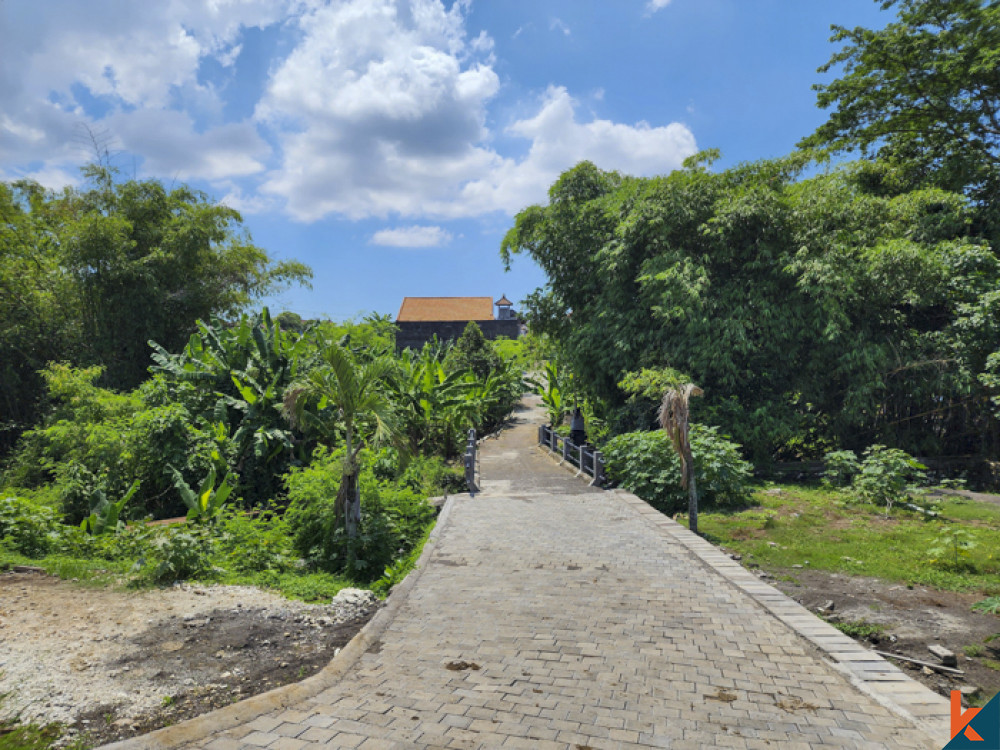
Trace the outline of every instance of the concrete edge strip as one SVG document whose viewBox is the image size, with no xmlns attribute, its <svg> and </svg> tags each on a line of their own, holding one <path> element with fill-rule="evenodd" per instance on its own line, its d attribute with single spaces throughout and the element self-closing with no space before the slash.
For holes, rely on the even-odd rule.
<svg viewBox="0 0 1000 750">
<path fill-rule="evenodd" d="M 312 698 L 341 680 L 381 636 L 393 621 L 421 577 L 447 523 L 456 498 L 462 495 L 451 495 L 447 499 L 412 572 L 393 589 L 387 603 L 320 672 L 300 682 L 286 685 L 174 725 L 145 734 L 103 746 L 100 750 L 166 750 L 195 742 L 209 735 L 237 727 L 263 715 Z"/>
<path fill-rule="evenodd" d="M 816 648 L 825 654 L 831 666 L 847 677 L 852 684 L 887 709 L 913 724 L 943 745 L 949 741 L 950 711 L 949 701 L 910 677 L 882 657 L 865 648 L 774 587 L 762 581 L 714 545 L 695 534 L 633 494 L 620 488 L 608 492 L 623 501 L 660 532 L 681 544 L 697 556 L 703 563 L 746 594 Z"/>
</svg>

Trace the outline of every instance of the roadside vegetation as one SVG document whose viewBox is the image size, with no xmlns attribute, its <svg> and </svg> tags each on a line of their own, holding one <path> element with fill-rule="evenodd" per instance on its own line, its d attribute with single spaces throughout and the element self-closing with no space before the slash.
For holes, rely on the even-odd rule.
<svg viewBox="0 0 1000 750">
<path fill-rule="evenodd" d="M 184 347 L 176 353 L 152 342 L 149 379 L 129 392 L 99 386 L 103 368 L 52 363 L 41 372 L 46 387 L 44 416 L 38 425 L 25 431 L 9 457 L 0 494 L 0 565 L 33 565 L 65 578 L 148 586 L 190 580 L 259 585 L 310 601 L 327 598 L 346 585 L 371 587 L 383 594 L 411 568 L 436 516 L 427 498 L 465 490 L 463 475 L 456 462 L 469 427 L 491 432 L 501 425 L 522 393 L 522 372 L 513 360 L 501 357 L 473 323 L 454 345 L 431 342 L 421 351 L 396 353 L 392 323 L 377 317 L 349 324 L 315 323 L 299 331 L 286 330 L 264 310 L 229 323 L 200 321 Z"/>
</svg>

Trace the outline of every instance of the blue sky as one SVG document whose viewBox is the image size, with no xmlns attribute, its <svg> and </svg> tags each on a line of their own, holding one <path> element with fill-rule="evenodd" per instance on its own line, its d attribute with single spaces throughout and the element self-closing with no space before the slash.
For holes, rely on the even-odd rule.
<svg viewBox="0 0 1000 750">
<path fill-rule="evenodd" d="M 528 258 L 519 257 L 505 274 L 497 252 L 502 237 L 520 208 L 545 201 L 547 188 L 562 171 L 587 158 L 603 168 L 644 175 L 667 173 L 697 149 L 720 148 L 718 167 L 785 154 L 824 120 L 810 85 L 829 79 L 815 72 L 832 55 L 830 24 L 880 28 L 892 19 L 874 0 L 521 0 L 175 0 L 149 3 L 118 0 L 5 0 L 0 12 L 0 180 L 32 177 L 52 188 L 79 183 L 79 167 L 93 156 L 86 129 L 98 135 L 125 174 L 188 183 L 241 211 L 253 240 L 277 258 L 296 258 L 314 268 L 313 290 L 294 288 L 267 300 L 272 308 L 339 320 L 373 311 L 395 315 L 403 296 L 491 295 L 519 300 L 545 280 Z"/>
</svg>

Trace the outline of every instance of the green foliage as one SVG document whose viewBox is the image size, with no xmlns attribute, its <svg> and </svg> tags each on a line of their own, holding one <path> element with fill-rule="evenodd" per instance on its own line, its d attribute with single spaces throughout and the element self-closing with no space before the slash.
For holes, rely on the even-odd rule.
<svg viewBox="0 0 1000 750">
<path fill-rule="evenodd" d="M 214 573 L 212 565 L 213 546 L 212 539 L 205 530 L 195 529 L 186 526 L 171 527 L 152 545 L 141 575 L 150 581 L 161 584 L 208 576 Z"/>
<path fill-rule="evenodd" d="M 1000 332 L 991 298 L 1000 283 L 1000 260 L 975 231 L 976 213 L 965 196 L 930 186 L 911 191 L 898 165 L 886 163 L 850 165 L 802 180 L 810 156 L 798 154 L 712 173 L 696 163 L 664 177 L 638 179 L 600 170 L 585 162 L 563 174 L 551 188 L 549 205 L 528 207 L 518 215 L 500 250 L 507 262 L 517 252 L 528 253 L 546 273 L 548 284 L 525 301 L 525 312 L 533 331 L 550 336 L 581 394 L 620 412 L 611 422 L 619 432 L 649 427 L 650 415 L 635 406 L 618 386 L 628 374 L 668 367 L 683 372 L 705 389 L 706 400 L 698 406 L 698 420 L 731 433 L 759 466 L 785 458 L 816 458 L 833 445 L 856 450 L 877 441 L 921 455 L 997 455 L 996 420 L 986 403 L 998 392 L 986 381 L 988 356 L 1000 349 Z"/>
<path fill-rule="evenodd" d="M 287 479 L 290 504 L 286 516 L 295 550 L 318 569 L 333 573 L 345 573 L 359 580 L 376 580 L 394 560 L 404 555 L 418 542 L 434 513 L 424 496 L 405 486 L 396 486 L 376 480 L 370 468 L 370 455 L 366 455 L 359 481 L 363 513 L 357 534 L 352 539 L 337 521 L 336 500 L 340 490 L 343 453 L 325 454 L 319 452 L 310 466 L 292 471 Z"/>
<path fill-rule="evenodd" d="M 416 456 L 408 462 L 399 479 L 401 485 L 427 497 L 431 496 L 464 493 L 467 489 L 463 468 L 459 466 L 449 466 L 444 460 L 437 456 Z"/>
<path fill-rule="evenodd" d="M 829 451 L 823 457 L 824 465 L 823 482 L 838 488 L 848 487 L 861 470 L 861 466 L 855 453 L 849 450 Z"/>
<path fill-rule="evenodd" d="M 79 524 L 103 496 L 123 496 L 137 480 L 143 489 L 131 507 L 138 513 L 168 514 L 177 509 L 163 504 L 162 499 L 171 486 L 164 469 L 166 463 L 173 461 L 183 464 L 194 450 L 197 440 L 190 429 L 192 414 L 180 403 L 151 404 L 147 394 L 156 390 L 151 387 L 123 394 L 97 387 L 94 382 L 100 375 L 100 368 L 78 368 L 52 363 L 42 374 L 47 384 L 51 409 L 42 425 L 24 434 L 5 477 L 7 483 L 20 486 L 39 487 L 53 481 L 66 522 Z"/>
<path fill-rule="evenodd" d="M 978 545 L 968 530 L 959 525 L 950 524 L 942 526 L 935 538 L 933 545 L 927 549 L 927 555 L 931 563 L 958 570 L 965 567 L 974 571 L 975 567 L 967 562 L 970 552 Z"/>
<path fill-rule="evenodd" d="M 870 623 L 864 620 L 858 620 L 854 621 L 829 621 L 835 628 L 852 638 L 859 639 L 865 639 L 882 636 L 884 630 L 884 626 L 878 624 Z"/>
<path fill-rule="evenodd" d="M 680 462 L 667 436 L 663 431 L 625 433 L 613 438 L 604 445 L 608 476 L 614 481 L 665 513 L 670 514 L 687 510 L 688 494 L 681 486 Z M 694 424 L 690 428 L 690 440 L 694 461 L 695 477 L 702 506 L 737 506 L 746 502 L 749 496 L 752 466 L 741 458 L 739 446 L 720 435 L 717 428 Z"/>
<path fill-rule="evenodd" d="M 128 492 L 116 502 L 109 501 L 104 493 L 100 493 L 97 504 L 93 507 L 90 514 L 81 523 L 80 528 L 93 536 L 99 536 L 111 532 L 117 532 L 123 524 L 119 519 L 121 512 L 125 506 L 138 491 L 140 484 L 137 479 L 132 485 Z"/>
<path fill-rule="evenodd" d="M 254 515 L 241 511 L 223 513 L 216 528 L 215 545 L 218 565 L 223 568 L 240 574 L 246 574 L 270 571 L 281 573 L 290 569 L 294 561 L 294 556 L 287 521 L 273 511 L 266 510 Z"/>
<path fill-rule="evenodd" d="M 0 413 L 5 415 L 0 431 L 0 455 L 10 449 L 18 434 L 38 419 L 37 403 L 44 386 L 37 374 L 51 361 L 67 360 L 75 365 L 104 365 L 103 384 L 116 388 L 133 388 L 147 377 L 147 340 L 153 338 L 171 350 L 181 347 L 197 320 L 214 314 L 232 316 L 254 299 L 311 276 L 307 267 L 295 262 L 275 262 L 242 230 L 240 214 L 183 185 L 168 190 L 158 180 L 117 180 L 113 171 L 93 164 L 84 170 L 89 182 L 85 188 L 50 192 L 28 180 L 0 184 L 0 349 Z"/>
<path fill-rule="evenodd" d="M 866 449 L 860 467 L 859 473 L 855 476 L 851 486 L 851 491 L 857 498 L 877 506 L 884 506 L 888 515 L 894 503 L 901 502 L 917 491 L 917 486 L 926 482 L 925 467 L 904 451 L 879 445 L 873 445 Z"/>
<path fill-rule="evenodd" d="M 571 403 L 575 400 L 572 373 L 560 368 L 555 360 L 551 360 L 544 365 L 543 375 L 540 380 L 529 378 L 527 382 L 534 388 L 536 393 L 540 395 L 548 417 L 550 426 L 554 428 L 562 425 Z"/>
<path fill-rule="evenodd" d="M 452 372 L 469 370 L 475 375 L 477 379 L 484 380 L 501 366 L 501 358 L 491 345 L 484 337 L 480 328 L 475 321 L 469 321 L 460 337 L 456 340 L 454 345 L 448 354 L 444 363 L 447 370 Z"/>
<path fill-rule="evenodd" d="M 973 610 L 989 614 L 1000 615 L 1000 596 L 992 596 L 977 602 L 972 605 Z"/>
<path fill-rule="evenodd" d="M 212 522 L 221 514 L 236 482 L 235 478 L 231 473 L 227 473 L 217 488 L 215 485 L 216 475 L 214 467 L 203 479 L 197 492 L 193 491 L 184 479 L 182 474 L 172 466 L 167 466 L 174 478 L 175 486 L 188 509 L 187 520 L 195 522 Z"/>
<path fill-rule="evenodd" d="M 837 71 L 841 76 L 828 84 L 817 85 L 819 107 L 831 109 L 829 120 L 801 144 L 841 151 L 858 150 L 904 165 L 909 179 L 964 191 L 984 202 L 987 214 L 995 211 L 995 192 L 1000 176 L 1000 87 L 995 74 L 1000 43 L 1000 6 L 975 0 L 891 0 L 881 3 L 885 9 L 896 5 L 898 18 L 881 30 L 835 26 L 831 41 L 844 44 L 819 72 Z"/>
<path fill-rule="evenodd" d="M 173 355 L 154 342 L 153 369 L 162 379 L 162 385 L 155 394 L 156 401 L 179 401 L 185 405 L 197 430 L 190 436 L 197 448 L 188 452 L 186 474 L 201 473 L 213 465 L 221 472 L 228 469 L 240 476 L 236 491 L 251 506 L 263 505 L 281 490 L 280 478 L 292 464 L 307 458 L 309 445 L 300 444 L 298 452 L 294 450 L 294 436 L 281 414 L 282 401 L 290 385 L 319 361 L 316 342 L 307 336 L 313 328 L 307 326 L 303 334 L 283 330 L 265 307 L 258 315 L 241 317 L 235 325 L 226 325 L 217 320 L 210 323 L 199 321 L 197 333 L 192 334 L 182 352 Z"/>
<path fill-rule="evenodd" d="M 0 499 L 0 545 L 28 557 L 43 556 L 55 546 L 60 528 L 56 513 L 49 508 L 36 505 L 24 499 L 9 496 Z"/>
</svg>

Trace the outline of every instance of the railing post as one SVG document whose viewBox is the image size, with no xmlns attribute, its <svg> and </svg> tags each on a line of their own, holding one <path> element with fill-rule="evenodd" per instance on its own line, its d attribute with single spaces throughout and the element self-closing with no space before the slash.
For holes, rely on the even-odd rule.
<svg viewBox="0 0 1000 750">
<path fill-rule="evenodd" d="M 465 479 L 470 494 L 474 494 L 478 489 L 476 481 L 476 456 L 477 452 L 476 433 L 475 429 L 469 429 L 467 436 L 467 443 L 464 457 Z"/>
<path fill-rule="evenodd" d="M 568 438 L 564 437 L 563 436 L 562 454 L 562 458 L 559 465 L 561 465 L 567 461 L 569 450 L 571 444 Z"/>
<path fill-rule="evenodd" d="M 593 486 L 602 487 L 605 481 L 603 456 L 602 456 L 600 451 L 594 450 L 594 465 L 593 480 L 590 484 Z"/>
</svg>

